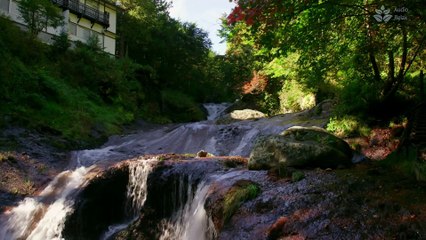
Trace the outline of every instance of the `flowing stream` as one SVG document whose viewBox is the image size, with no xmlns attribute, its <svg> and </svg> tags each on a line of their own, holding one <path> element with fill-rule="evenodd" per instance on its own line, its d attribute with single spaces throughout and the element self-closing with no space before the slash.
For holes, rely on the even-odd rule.
<svg viewBox="0 0 426 240">
<path fill-rule="evenodd" d="M 208 104 L 204 104 L 205 109 L 207 110 L 208 114 L 207 120 L 215 120 L 217 119 L 224 114 L 226 109 L 232 105 L 229 103 L 223 103 L 219 104 L 211 103 L 206 103 Z"/>
<path fill-rule="evenodd" d="M 158 160 L 159 159 L 153 158 L 153 159 L 138 161 L 130 163 L 129 170 L 129 182 L 127 188 L 127 207 L 129 220 L 122 223 L 109 226 L 107 231 L 102 235 L 101 239 L 106 240 L 118 232 L 124 229 L 137 219 L 139 215 L 139 211 L 143 206 L 146 200 L 147 196 L 147 182 L 149 173 L 152 171 L 153 167 Z"/>
<path fill-rule="evenodd" d="M 112 137 L 105 145 L 98 149 L 77 151 L 73 153 L 72 163 L 67 171 L 60 173 L 38 196 L 25 198 L 19 205 L 0 216 L 0 240 L 23 239 L 33 240 L 56 239 L 63 239 L 62 232 L 67 215 L 72 212 L 76 195 L 83 189 L 89 178 L 97 171 L 118 161 L 145 154 L 172 153 L 195 153 L 200 150 L 204 150 L 215 155 L 233 155 L 248 156 L 253 142 L 258 136 L 278 133 L 294 125 L 323 125 L 323 120 L 307 119 L 304 113 L 282 115 L 273 118 L 238 122 L 224 125 L 218 125 L 213 121 L 222 115 L 229 104 L 208 104 L 204 106 L 209 113 L 208 120 L 196 123 L 178 124 L 154 127 L 148 130 L 138 131 L 128 135 Z M 170 222 L 165 222 L 161 239 L 173 239 L 196 240 L 211 239 L 214 233 L 209 219 L 204 209 L 204 205 L 210 185 L 207 178 L 199 184 L 194 193 L 191 188 L 181 190 L 180 194 L 188 194 L 186 203 L 172 218 Z M 138 210 L 142 208 L 147 196 L 147 180 L 155 159 L 133 162 L 129 170 L 129 182 L 127 187 L 128 211 L 128 221 L 111 226 L 106 231 L 100 239 L 107 239 L 126 227 L 138 217 Z"/>
<path fill-rule="evenodd" d="M 65 171 L 61 173 L 43 190 L 39 196 L 31 198 L 26 198 L 16 207 L 4 214 L 0 220 L 0 240 L 23 239 L 61 239 L 61 233 L 64 226 L 65 218 L 68 213 L 72 211 L 72 207 L 74 203 L 73 198 L 85 182 L 85 177 L 91 168 L 80 167 L 72 171 Z"/>
<path fill-rule="evenodd" d="M 213 225 L 204 208 L 204 205 L 207 198 L 210 185 L 206 181 L 202 181 L 197 187 L 195 194 L 192 193 L 191 186 L 189 185 L 187 193 L 188 193 L 188 199 L 185 205 L 175 213 L 170 222 L 165 222 L 162 230 L 162 234 L 159 240 L 207 240 L 212 239 L 215 234 Z"/>
</svg>

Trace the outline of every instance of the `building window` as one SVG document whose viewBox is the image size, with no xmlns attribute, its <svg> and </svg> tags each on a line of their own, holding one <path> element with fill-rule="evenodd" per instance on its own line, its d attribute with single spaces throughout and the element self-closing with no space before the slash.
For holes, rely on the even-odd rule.
<svg viewBox="0 0 426 240">
<path fill-rule="evenodd" d="M 78 30 L 79 37 L 85 40 L 85 41 L 89 40 L 89 39 L 91 35 L 91 30 L 84 28 L 79 27 L 79 32 Z"/>
<path fill-rule="evenodd" d="M 9 8 L 10 0 L 0 0 L 0 10 L 2 10 L 8 13 L 9 13 Z"/>
<path fill-rule="evenodd" d="M 77 36 L 77 25 L 74 23 L 70 22 L 69 25 L 69 34 L 76 36 Z"/>
<path fill-rule="evenodd" d="M 78 26 L 76 24 L 72 24 L 75 25 L 76 31 L 76 36 L 81 39 L 86 43 L 90 40 L 88 39 L 94 38 L 96 37 L 98 41 L 99 46 L 102 47 L 103 45 L 103 35 L 97 32 L 90 29 Z M 72 34 L 71 31 L 71 23 L 70 26 L 70 34 Z"/>
</svg>

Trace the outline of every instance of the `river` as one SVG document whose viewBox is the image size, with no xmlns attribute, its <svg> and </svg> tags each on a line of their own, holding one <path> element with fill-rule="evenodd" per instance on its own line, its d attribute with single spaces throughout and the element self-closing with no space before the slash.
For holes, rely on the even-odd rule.
<svg viewBox="0 0 426 240">
<path fill-rule="evenodd" d="M 327 119 L 310 117 L 310 112 L 297 113 L 220 125 L 214 122 L 221 115 L 228 104 L 208 104 L 204 106 L 209 113 L 207 120 L 194 123 L 165 125 L 146 130 L 140 130 L 124 136 L 113 136 L 100 148 L 73 152 L 72 162 L 67 170 L 59 174 L 38 196 L 25 198 L 18 206 L 4 213 L 0 218 L 0 240 L 21 239 L 35 240 L 54 239 L 63 239 L 62 234 L 67 216 L 73 211 L 76 196 L 87 183 L 91 176 L 111 165 L 123 160 L 147 154 L 176 153 L 196 153 L 201 150 L 217 156 L 240 156 L 247 157 L 255 140 L 260 136 L 276 134 L 294 125 L 314 125 L 323 126 Z M 209 176 L 199 183 L 196 189 L 181 189 L 188 195 L 186 204 L 182 205 L 171 220 L 164 224 L 163 234 L 160 239 L 185 239 L 192 240 L 202 232 L 207 233 L 203 239 L 209 239 L 215 231 L 208 231 L 210 223 L 203 206 L 213 176 Z M 124 228 L 139 216 L 134 210 L 142 207 L 146 198 L 146 182 L 151 169 L 149 160 L 135 165 L 131 171 L 127 194 L 129 203 L 134 212 L 130 214 L 129 221 L 110 226 L 100 238 L 107 239 L 115 233 Z"/>
</svg>

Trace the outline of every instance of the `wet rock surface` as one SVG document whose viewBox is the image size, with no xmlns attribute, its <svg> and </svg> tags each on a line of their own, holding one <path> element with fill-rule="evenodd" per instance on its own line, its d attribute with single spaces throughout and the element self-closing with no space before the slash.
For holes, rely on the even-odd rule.
<svg viewBox="0 0 426 240">
<path fill-rule="evenodd" d="M 138 130 L 138 126 L 126 135 L 117 136 L 113 136 L 101 147 L 97 149 L 78 151 L 78 157 L 82 165 L 89 166 L 104 160 L 117 161 L 123 160 L 147 154 L 155 154 L 174 153 L 181 154 L 190 153 L 194 154 L 201 150 L 204 150 L 216 156 L 241 156 L 248 157 L 255 141 L 258 137 L 274 134 L 278 134 L 292 126 L 313 126 L 324 127 L 328 121 L 329 117 L 328 113 L 317 113 L 313 110 L 309 110 L 304 112 L 279 115 L 269 118 L 264 118 L 253 120 L 246 120 L 224 125 L 217 125 L 213 120 L 184 124 L 174 124 L 158 126 L 153 126 L 142 127 Z M 140 124 L 144 126 L 144 122 Z"/>
<path fill-rule="evenodd" d="M 344 141 L 327 132 L 323 129 L 315 127 L 291 127 L 280 134 L 261 138 L 256 142 L 250 155 L 249 165 L 249 169 L 266 169 L 286 167 L 307 168 L 321 167 L 326 168 L 335 168 L 341 166 L 347 166 L 351 164 L 352 155 L 352 151 L 348 144 Z"/>
<path fill-rule="evenodd" d="M 186 189 L 195 189 L 200 181 L 208 177 L 212 180 L 209 190 L 209 194 L 204 206 L 216 229 L 216 239 L 247 239 L 251 240 L 288 239 L 423 239 L 426 235 L 426 204 L 423 200 L 426 196 L 425 186 L 411 179 L 399 178 L 395 179 L 395 173 L 371 163 L 357 165 L 351 169 L 327 170 L 323 169 L 303 170 L 305 178 L 294 183 L 290 178 L 280 178 L 267 171 L 251 171 L 241 167 L 247 162 L 241 158 L 218 157 L 206 158 L 194 158 L 183 155 L 160 155 L 157 166 L 148 177 L 148 195 L 145 205 L 140 211 L 140 217 L 126 229 L 114 235 L 112 239 L 159 239 L 163 222 L 172 216 L 187 200 Z M 225 200 L 230 194 L 253 184 L 261 189 L 255 197 L 242 199 L 230 216 L 226 217 L 224 212 Z M 105 218 L 99 209 L 90 211 L 92 223 L 86 222 L 90 226 L 98 222 L 97 217 Z M 95 182 L 105 179 L 105 186 L 117 185 L 107 176 L 115 176 L 111 172 L 99 178 Z M 96 201 L 107 201 L 109 196 L 94 194 Z M 123 188 L 124 177 L 116 177 Z M 119 164 L 122 172 L 126 162 Z M 105 205 L 101 205 L 101 209 L 110 209 Z M 91 193 L 100 193 L 102 188 Z"/>
<path fill-rule="evenodd" d="M 221 230 L 217 239 L 378 239 L 424 239 L 426 232 L 426 224 L 425 220 L 426 204 L 417 202 L 426 194 L 424 189 L 419 192 L 420 186 L 410 186 L 407 179 L 398 184 L 391 181 L 393 177 L 387 173 L 379 177 L 370 175 L 371 166 L 360 166 L 356 169 L 331 171 L 317 170 L 305 171 L 305 179 L 298 182 L 293 183 L 286 179 L 271 180 L 265 172 L 256 172 L 246 171 L 234 179 L 250 179 L 260 184 L 262 192 L 258 197 L 243 204 L 239 210 Z M 213 194 L 211 198 L 219 198 Z M 405 194 L 404 198 L 399 194 Z M 215 202 L 209 205 L 214 206 Z"/>
<path fill-rule="evenodd" d="M 26 196 L 34 195 L 51 181 L 68 163 L 69 158 L 68 154 L 58 148 L 67 144 L 65 141 L 58 137 L 47 135 L 21 128 L 10 127 L 0 132 L 0 214 L 6 209 L 15 205 Z"/>
<path fill-rule="evenodd" d="M 73 213 L 67 218 L 62 235 L 65 239 L 98 239 L 108 226 L 118 221 L 123 221 L 126 217 L 126 196 L 127 184 L 129 180 L 129 171 L 127 163 L 121 163 L 93 177 L 90 182 L 81 192 L 75 201 L 75 205 Z"/>
<path fill-rule="evenodd" d="M 228 162 L 235 162 L 238 166 L 242 161 L 238 158 L 182 158 L 182 156 L 174 156 L 169 160 L 162 161 L 155 170 L 148 176 L 148 195 L 144 206 L 141 210 L 141 217 L 125 230 L 117 234 L 114 239 L 159 239 L 162 233 L 162 229 L 166 221 L 172 218 L 175 213 L 188 201 L 188 192 L 195 192 L 199 183 L 209 175 L 217 172 L 226 171 L 228 165 L 232 165 Z M 148 229 L 146 226 L 150 226 Z"/>
<path fill-rule="evenodd" d="M 109 239 L 158 239 L 165 220 L 169 219 L 194 195 L 199 183 L 209 179 L 208 195 L 204 205 L 217 233 L 212 239 L 410 239 L 426 239 L 426 186 L 411 179 L 405 178 L 398 172 L 371 162 L 357 165 L 349 169 L 321 169 L 301 170 L 297 172 L 303 178 L 278 177 L 274 171 L 247 171 L 247 159 L 239 157 L 223 157 L 209 156 L 195 159 L 195 154 L 202 149 L 216 155 L 237 155 L 248 156 L 255 138 L 264 135 L 277 134 L 294 125 L 323 127 L 328 118 L 327 115 L 319 115 L 315 109 L 300 113 L 290 114 L 252 121 L 243 121 L 226 125 L 215 125 L 211 120 L 198 123 L 148 127 L 125 136 L 114 136 L 102 148 L 75 152 L 74 163 L 85 166 L 96 165 L 96 170 L 86 176 L 91 181 L 80 188 L 74 210 L 68 217 L 63 235 L 67 239 L 96 239 L 106 230 L 108 225 L 119 223 L 128 219 L 125 195 L 126 185 L 129 181 L 129 164 L 141 158 L 132 159 L 113 165 L 119 161 L 150 153 L 172 152 L 191 153 L 180 155 L 170 154 L 156 155 L 156 166 L 149 175 L 147 181 L 148 195 L 144 206 L 139 209 L 140 216 L 129 226 Z M 6 187 L 18 179 L 24 184 L 26 178 L 41 185 L 54 175 L 49 169 L 60 169 L 67 164 L 66 158 L 57 162 L 56 149 L 45 145 L 45 138 L 31 132 L 12 133 L 3 132 L 0 141 L 9 141 L 15 133 L 17 145 L 30 146 L 2 158 L 0 162 L 1 173 L 21 169 L 9 179 L 1 178 L 1 191 L 13 192 Z M 9 200 L 0 192 L 0 204 L 16 203 L 17 199 L 37 191 L 38 187 L 31 187 L 31 191 Z M 231 211 L 225 211 L 227 199 L 231 199 L 234 204 Z M 252 186 L 259 187 L 255 195 L 245 191 Z M 327 105 L 317 111 L 328 114 Z M 44 165 L 48 166 L 46 174 L 38 171 L 44 171 Z M 8 172 L 1 177 L 10 176 Z M 22 170 L 28 167 L 28 173 Z"/>
<path fill-rule="evenodd" d="M 244 120 L 250 120 L 254 119 L 265 118 L 266 116 L 267 115 L 259 111 L 250 109 L 244 109 L 242 110 L 235 110 L 229 113 L 222 116 L 216 120 L 217 125 L 218 124 L 227 124 Z"/>
</svg>

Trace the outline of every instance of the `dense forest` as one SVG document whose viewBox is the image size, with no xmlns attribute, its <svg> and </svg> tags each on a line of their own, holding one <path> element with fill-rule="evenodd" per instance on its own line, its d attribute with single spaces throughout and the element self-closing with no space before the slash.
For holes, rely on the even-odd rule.
<svg viewBox="0 0 426 240">
<path fill-rule="evenodd" d="M 214 52 L 207 32 L 195 24 L 174 19 L 170 13 L 172 0 L 119 0 L 117 16 L 116 55 L 109 54 L 100 45 L 98 37 L 91 37 L 86 43 L 70 41 L 66 32 L 56 37 L 48 44 L 37 39 L 45 28 L 62 26 L 63 12 L 49 0 L 15 0 L 27 27 L 18 26 L 0 13 L 0 211 L 0 239 L 180 239 L 199 240 L 222 239 L 426 239 L 426 96 L 424 78 L 426 55 L 426 0 L 228 0 L 236 4 L 231 12 L 222 16 L 219 34 L 227 45 L 226 53 L 222 55 Z"/>
<path fill-rule="evenodd" d="M 211 44 L 206 32 L 192 23 L 183 23 L 171 18 L 168 12 L 169 5 L 163 1 L 146 0 L 142 1 L 124 1 L 118 19 L 118 54 L 117 59 L 103 52 L 95 38 L 87 44 L 77 43 L 73 48 L 65 35 L 56 38 L 54 44 L 48 45 L 41 42 L 35 37 L 41 29 L 25 32 L 5 18 L 0 18 L 1 33 L 0 38 L 0 83 L 2 87 L 0 113 L 2 126 L 18 125 L 37 129 L 59 135 L 84 145 L 94 139 L 103 137 L 119 132 L 122 125 L 141 118 L 156 123 L 184 122 L 201 120 L 206 117 L 199 103 L 229 101 L 234 98 L 234 92 L 225 75 L 229 64 L 222 56 L 217 56 L 211 49 Z M 39 4 L 53 4 L 47 1 Z"/>
<path fill-rule="evenodd" d="M 423 99 L 424 91 L 421 75 L 425 57 L 425 13 L 422 1 L 289 1 L 239 0 L 230 15 L 223 17 L 220 34 L 228 44 L 227 54 L 223 56 L 213 52 L 206 32 L 192 23 L 181 22 L 170 17 L 168 11 L 170 3 L 160 0 L 127 1 L 123 1 L 118 20 L 118 54 L 115 59 L 102 52 L 95 42 L 72 46 L 65 36 L 57 37 L 53 45 L 47 45 L 38 41 L 31 32 L 24 32 L 1 17 L 0 54 L 0 82 L 2 89 L 0 112 L 2 112 L 1 125 L 17 124 L 44 130 L 84 143 L 90 139 L 119 132 L 122 125 L 140 119 L 158 123 L 195 121 L 206 118 L 200 103 L 239 100 L 244 107 L 258 109 L 270 115 L 305 110 L 326 99 L 333 99 L 337 104 L 334 117 L 330 121 L 329 130 L 346 134 L 359 133 L 375 119 L 395 120 L 403 118 L 408 106 Z M 382 21 L 386 15 L 395 15 L 390 21 Z"/>
<path fill-rule="evenodd" d="M 255 95 L 254 101 L 267 113 L 279 113 L 306 109 L 325 99 L 335 99 L 338 103 L 340 121 L 345 114 L 354 115 L 359 118 L 373 117 L 386 118 L 400 114 L 407 110 L 408 102 L 418 101 L 424 94 L 423 83 L 419 82 L 420 72 L 424 67 L 425 55 L 425 35 L 426 27 L 424 2 L 420 1 L 266 1 L 259 0 L 248 1 L 240 0 L 229 16 L 223 22 L 222 36 L 226 38 L 229 46 L 228 54 L 237 68 L 245 72 L 246 79 L 251 79 L 244 86 L 244 92 Z M 394 18 L 389 21 L 381 21 L 387 15 Z"/>
</svg>

